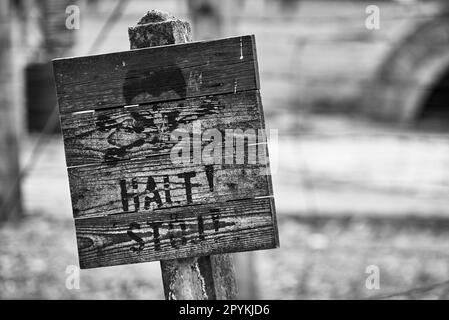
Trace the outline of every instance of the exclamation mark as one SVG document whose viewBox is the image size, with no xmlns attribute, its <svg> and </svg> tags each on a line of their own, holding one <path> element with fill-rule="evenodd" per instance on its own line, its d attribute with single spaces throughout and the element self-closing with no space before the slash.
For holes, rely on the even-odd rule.
<svg viewBox="0 0 449 320">
<path fill-rule="evenodd" d="M 134 200 L 135 212 L 138 212 L 140 208 L 140 204 L 138 192 L 138 183 L 137 178 L 133 178 L 132 181 L 132 186 L 134 193 Z"/>
<path fill-rule="evenodd" d="M 208 165 L 205 167 L 206 173 L 206 174 L 209 186 L 209 189 L 212 193 L 214 190 L 214 169 L 213 165 Z"/>
<path fill-rule="evenodd" d="M 120 180 L 120 184 L 122 203 L 123 211 L 125 212 L 129 210 L 128 199 L 127 188 L 126 184 L 126 180 Z"/>
</svg>

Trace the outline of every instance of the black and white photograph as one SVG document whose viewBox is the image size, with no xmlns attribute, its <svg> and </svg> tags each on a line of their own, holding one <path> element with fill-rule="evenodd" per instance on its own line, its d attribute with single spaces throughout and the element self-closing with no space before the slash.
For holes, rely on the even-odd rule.
<svg viewBox="0 0 449 320">
<path fill-rule="evenodd" d="M 171 308 L 177 319 L 225 318 L 267 318 L 274 315 L 276 300 L 449 300 L 449 1 L 441 0 L 0 0 L 0 300 L 113 300 L 190 301 Z M 223 304 L 194 304 L 206 300 L 230 301 Z"/>
</svg>

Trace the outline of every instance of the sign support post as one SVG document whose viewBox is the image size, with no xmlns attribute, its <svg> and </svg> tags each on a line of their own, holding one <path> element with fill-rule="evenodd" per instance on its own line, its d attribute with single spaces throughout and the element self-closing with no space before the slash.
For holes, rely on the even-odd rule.
<svg viewBox="0 0 449 320">
<path fill-rule="evenodd" d="M 166 299 L 189 300 L 225 300 L 236 299 L 237 291 L 234 266 L 231 254 L 216 255 L 190 258 L 168 260 L 161 260 L 161 267 L 164 290 Z M 192 38 L 191 28 L 189 23 L 175 18 L 164 12 L 154 10 L 147 13 L 140 21 L 137 26 L 129 28 L 130 45 L 131 49 L 135 49 L 172 44 L 180 44 L 190 42 Z"/>
</svg>

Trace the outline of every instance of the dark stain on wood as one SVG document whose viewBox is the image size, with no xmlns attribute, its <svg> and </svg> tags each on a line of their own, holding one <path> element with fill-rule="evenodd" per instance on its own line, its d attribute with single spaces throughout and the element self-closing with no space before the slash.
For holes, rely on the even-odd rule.
<svg viewBox="0 0 449 320">
<path fill-rule="evenodd" d="M 174 67 L 163 68 L 144 74 L 139 70 L 129 70 L 125 77 L 125 81 L 123 85 L 123 94 L 127 105 L 132 104 L 136 97 L 142 94 L 157 98 L 167 91 L 174 91 L 179 99 L 185 98 L 187 95 L 187 84 L 181 69 L 176 66 L 174 62 L 168 62 L 169 65 L 175 65 Z"/>
</svg>

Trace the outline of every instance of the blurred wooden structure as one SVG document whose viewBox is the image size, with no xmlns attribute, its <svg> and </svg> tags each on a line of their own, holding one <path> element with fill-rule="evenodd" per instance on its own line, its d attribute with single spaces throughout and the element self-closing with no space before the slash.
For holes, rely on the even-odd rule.
<svg viewBox="0 0 449 320">
<path fill-rule="evenodd" d="M 21 216 L 20 189 L 21 178 L 19 173 L 20 169 L 18 151 L 18 142 L 24 134 L 24 128 L 28 122 L 32 130 L 42 131 L 46 126 L 49 131 L 58 132 L 49 127 L 58 128 L 56 118 L 51 119 L 56 103 L 51 66 L 48 62 L 56 56 L 67 55 L 75 42 L 76 34 L 73 30 L 68 30 L 65 25 L 67 16 L 66 7 L 77 2 L 66 0 L 25 1 L 21 0 L 13 1 L 1 1 L 0 15 L 1 31 L 0 64 L 1 68 L 0 83 L 0 178 L 2 182 L 0 188 L 0 220 Z"/>
<path fill-rule="evenodd" d="M 439 84 L 437 69 L 444 70 L 449 68 L 443 55 L 433 50 L 426 50 L 428 45 L 435 49 L 439 40 L 444 42 L 448 9 L 448 1 L 381 1 L 378 5 L 381 11 L 381 26 L 379 30 L 368 30 L 365 26 L 366 15 L 365 10 L 372 1 L 296 0 L 275 1 L 247 0 L 216 1 L 212 0 L 154 0 L 150 5 L 172 12 L 179 17 L 188 18 L 192 21 L 198 40 L 210 38 L 214 32 L 223 37 L 241 34 L 255 34 L 258 50 L 262 89 L 265 110 L 270 118 L 279 117 L 298 122 L 308 111 L 330 113 L 348 113 L 400 122 L 414 121 L 427 104 L 426 93 Z M 121 23 L 131 25 L 148 3 L 142 0 L 134 0 L 124 14 Z M 104 48 L 111 51 L 123 49 L 119 45 L 124 38 L 117 27 L 112 31 L 113 36 L 105 41 Z M 94 18 L 106 14 L 110 7 L 107 1 L 98 1 L 96 9 L 84 22 L 95 28 Z M 412 82 L 404 79 L 409 65 L 417 64 L 417 69 L 411 71 Z M 81 28 L 80 35 L 89 43 L 89 30 Z M 417 89 L 420 94 L 415 97 L 405 93 Z M 387 91 L 382 84 L 385 79 L 391 85 Z M 420 52 L 415 59 L 408 53 L 412 51 Z M 423 74 L 429 79 L 415 80 Z M 398 61 L 404 61 L 404 66 L 399 65 Z M 378 98 L 373 100 L 374 90 Z M 421 70 L 430 70 L 426 75 Z"/>
<path fill-rule="evenodd" d="M 66 20 L 68 16 L 66 9 L 69 5 L 76 5 L 79 1 L 67 0 L 56 0 L 26 1 L 26 3 L 22 0 L 18 11 L 23 11 L 23 19 L 26 20 L 29 29 L 33 29 L 32 35 L 33 39 L 29 39 L 30 43 L 25 74 L 26 116 L 26 120 L 29 131 L 55 133 L 59 132 L 58 123 L 56 118 L 53 114 L 56 106 L 56 93 L 54 88 L 51 59 L 69 55 L 75 43 L 77 31 L 66 28 Z"/>
<path fill-rule="evenodd" d="M 9 1 L 1 1 L 0 4 L 0 100 L 0 220 L 8 220 L 18 218 L 21 214 L 22 210 L 21 205 L 19 167 L 19 152 L 17 134 L 18 136 L 15 117 L 16 113 L 14 109 L 17 102 L 14 95 L 13 84 L 14 75 L 13 74 L 11 26 L 11 9 L 9 5 Z"/>
</svg>

